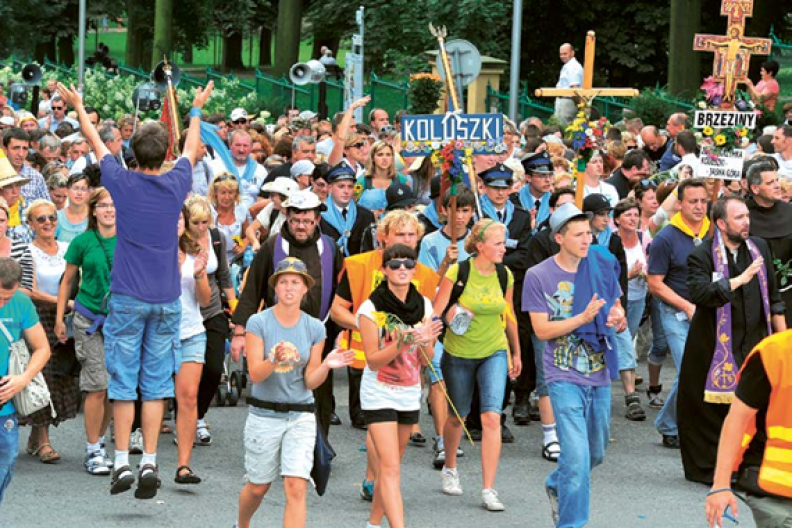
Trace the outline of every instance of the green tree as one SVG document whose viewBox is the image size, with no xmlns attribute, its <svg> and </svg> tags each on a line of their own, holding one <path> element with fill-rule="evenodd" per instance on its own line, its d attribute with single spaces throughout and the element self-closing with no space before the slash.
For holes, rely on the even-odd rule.
<svg viewBox="0 0 792 528">
<path fill-rule="evenodd" d="M 172 46 L 172 28 L 173 6 L 173 0 L 156 0 L 155 13 L 154 36 L 154 41 L 151 60 L 151 68 L 154 68 L 165 57 L 171 58 Z"/>
<path fill-rule="evenodd" d="M 299 52 L 303 5 L 303 0 L 279 0 L 277 32 L 275 42 L 275 58 L 273 71 L 277 75 L 283 75 L 287 74 L 292 65 L 299 59 Z"/>
</svg>

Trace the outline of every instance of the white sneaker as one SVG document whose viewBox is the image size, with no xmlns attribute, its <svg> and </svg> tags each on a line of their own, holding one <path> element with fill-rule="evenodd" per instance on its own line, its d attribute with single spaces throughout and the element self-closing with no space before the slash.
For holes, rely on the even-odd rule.
<svg viewBox="0 0 792 528">
<path fill-rule="evenodd" d="M 139 428 L 132 432 L 130 437 L 129 450 L 130 454 L 143 454 L 143 437 L 141 429 Z"/>
<path fill-rule="evenodd" d="M 100 451 L 95 451 L 86 454 L 84 465 L 88 474 L 102 476 L 110 474 L 110 469 L 106 464 L 106 462 Z"/>
<path fill-rule="evenodd" d="M 493 489 L 484 489 L 482 492 L 483 507 L 489 511 L 504 511 L 505 508 L 502 502 L 499 500 L 497 492 Z"/>
<path fill-rule="evenodd" d="M 452 496 L 461 496 L 463 492 L 460 482 L 458 471 L 455 469 L 450 469 L 444 468 L 441 473 L 442 481 L 442 490 L 444 494 Z"/>
<path fill-rule="evenodd" d="M 100 450 L 102 457 L 104 457 L 107 467 L 112 469 L 114 466 L 114 460 L 107 456 L 107 453 L 105 447 L 101 447 Z"/>
</svg>

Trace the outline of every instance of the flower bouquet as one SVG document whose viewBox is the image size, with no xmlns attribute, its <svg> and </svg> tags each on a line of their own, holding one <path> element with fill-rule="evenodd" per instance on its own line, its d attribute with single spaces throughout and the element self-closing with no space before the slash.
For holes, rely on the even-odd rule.
<svg viewBox="0 0 792 528">
<path fill-rule="evenodd" d="M 428 114 L 434 113 L 437 109 L 444 83 L 438 75 L 429 73 L 419 73 L 410 76 L 408 93 L 409 105 L 409 113 L 413 115 Z"/>
<path fill-rule="evenodd" d="M 591 159 L 595 151 L 599 149 L 611 125 L 607 119 L 603 117 L 595 121 L 588 121 L 584 112 L 584 105 L 581 104 L 576 118 L 566 129 L 565 134 L 566 138 L 572 140 L 572 147 L 578 154 L 576 172 L 580 172 L 584 171 L 587 164 Z"/>
</svg>

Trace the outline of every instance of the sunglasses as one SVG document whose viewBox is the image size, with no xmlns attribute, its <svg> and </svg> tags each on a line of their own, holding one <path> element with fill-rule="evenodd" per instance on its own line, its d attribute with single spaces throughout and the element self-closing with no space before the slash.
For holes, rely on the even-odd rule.
<svg viewBox="0 0 792 528">
<path fill-rule="evenodd" d="M 360 149 L 367 144 L 364 142 L 359 142 L 350 146 L 349 148 L 353 148 Z"/>
<path fill-rule="evenodd" d="M 398 270 L 402 265 L 405 269 L 410 270 L 414 269 L 416 265 L 416 260 L 407 258 L 409 259 L 392 259 L 386 262 L 385 266 L 391 270 Z"/>
<path fill-rule="evenodd" d="M 238 120 L 231 122 L 238 125 L 245 124 L 247 123 L 247 119 L 238 119 Z"/>
<path fill-rule="evenodd" d="M 64 110 L 65 108 L 66 107 L 56 106 L 51 106 L 51 109 L 54 110 Z"/>
<path fill-rule="evenodd" d="M 36 222 L 41 223 L 43 223 L 48 220 L 53 223 L 57 222 L 57 215 L 55 214 L 52 214 L 48 215 L 43 215 L 37 216 L 34 218 Z"/>
</svg>

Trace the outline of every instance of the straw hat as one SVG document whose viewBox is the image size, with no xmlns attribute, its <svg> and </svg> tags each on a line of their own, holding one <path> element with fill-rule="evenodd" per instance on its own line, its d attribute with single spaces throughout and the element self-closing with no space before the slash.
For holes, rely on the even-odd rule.
<svg viewBox="0 0 792 528">
<path fill-rule="evenodd" d="M 0 150 L 0 188 L 17 183 L 25 184 L 30 182 L 30 179 L 19 176 L 18 174 L 11 164 L 7 157 Z"/>
<path fill-rule="evenodd" d="M 300 275 L 306 282 L 308 289 L 311 289 L 315 284 L 315 279 L 310 275 L 304 262 L 294 257 L 287 257 L 279 262 L 273 274 L 269 279 L 269 285 L 274 288 L 280 275 L 287 274 L 293 274 Z"/>
</svg>

